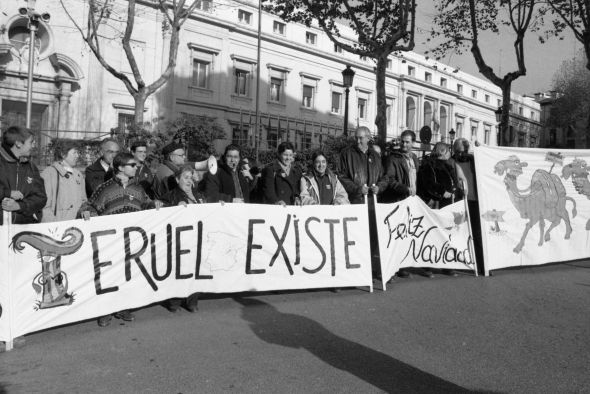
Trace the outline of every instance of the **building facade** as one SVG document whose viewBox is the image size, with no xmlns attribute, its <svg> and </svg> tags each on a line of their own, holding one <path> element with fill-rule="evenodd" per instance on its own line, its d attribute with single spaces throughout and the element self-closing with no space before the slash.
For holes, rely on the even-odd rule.
<svg viewBox="0 0 590 394">
<path fill-rule="evenodd" d="M 274 149 L 280 140 L 294 141 L 298 150 L 319 145 L 326 136 L 342 134 L 345 100 L 342 72 L 348 64 L 356 72 L 349 96 L 349 127 L 368 126 L 375 134 L 376 98 L 374 62 L 346 52 L 333 44 L 321 29 L 283 21 L 271 14 L 262 13 L 260 61 L 257 54 L 258 32 L 257 2 L 239 0 L 219 2 L 203 0 L 181 31 L 176 70 L 170 81 L 147 100 L 143 117 L 155 124 L 163 119 L 172 120 L 184 115 L 215 117 L 226 131 L 227 141 L 220 141 L 220 147 L 232 141 L 242 144 L 255 144 L 257 90 L 260 115 L 260 144 L 262 149 Z M 124 129 L 133 122 L 133 100 L 121 82 L 106 71 L 84 44 L 79 33 L 58 1 L 38 0 L 35 9 L 51 14 L 50 22 L 41 22 L 35 52 L 35 81 L 33 89 L 33 125 L 49 138 L 104 138 L 114 128 Z M 406 129 L 417 130 L 429 125 L 433 133 L 433 141 L 450 141 L 452 135 L 490 145 L 498 145 L 498 131 L 495 111 L 501 104 L 501 89 L 484 80 L 412 52 L 389 58 L 386 81 L 388 139 L 396 138 Z M 26 103 L 28 48 L 27 19 L 18 12 L 27 3 L 21 0 L 1 5 L 0 26 L 0 105 L 3 125 L 23 122 Z M 148 83 L 159 76 L 168 62 L 169 37 L 162 29 L 164 18 L 158 10 L 144 4 L 139 6 L 131 44 L 142 75 Z M 512 118 L 516 131 L 510 145 L 536 146 L 541 106 L 531 98 L 512 94 Z M 131 72 L 119 40 L 121 25 L 106 23 L 100 36 L 106 61 L 132 78 Z M 86 25 L 87 4 L 73 0 L 64 0 L 69 14 L 82 26 Z M 125 1 L 114 3 L 112 14 L 124 13 Z M 352 39 L 354 34 L 343 27 L 342 32 Z"/>
</svg>

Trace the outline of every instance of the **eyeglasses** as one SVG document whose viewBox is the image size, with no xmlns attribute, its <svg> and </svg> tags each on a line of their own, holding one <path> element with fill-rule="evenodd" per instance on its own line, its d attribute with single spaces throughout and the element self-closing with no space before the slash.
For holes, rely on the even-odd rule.
<svg viewBox="0 0 590 394">
<path fill-rule="evenodd" d="M 134 163 L 128 163 L 124 164 L 124 166 L 128 166 L 135 167 L 137 166 L 137 163 L 133 162 Z"/>
</svg>

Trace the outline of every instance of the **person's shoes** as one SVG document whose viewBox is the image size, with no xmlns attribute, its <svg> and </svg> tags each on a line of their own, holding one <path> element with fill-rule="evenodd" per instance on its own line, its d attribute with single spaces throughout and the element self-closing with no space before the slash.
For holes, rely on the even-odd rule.
<svg viewBox="0 0 590 394">
<path fill-rule="evenodd" d="M 342 289 L 340 288 L 334 288 L 330 290 L 334 293 L 340 293 Z"/>
<path fill-rule="evenodd" d="M 124 310 L 116 313 L 114 315 L 115 318 L 120 319 L 124 321 L 130 322 L 135 320 L 135 316 L 128 310 Z"/>
<path fill-rule="evenodd" d="M 178 298 L 173 298 L 175 299 L 170 299 L 166 301 L 164 305 L 169 312 L 174 313 L 178 312 L 180 309 L 182 304 L 182 300 Z"/>
<path fill-rule="evenodd" d="M 14 337 L 12 347 L 13 349 L 20 348 L 24 347 L 26 342 L 24 336 L 20 336 L 15 338 Z M 0 342 L 0 353 L 5 352 L 6 350 L 6 342 Z"/>
<path fill-rule="evenodd" d="M 102 316 L 97 319 L 97 322 L 98 326 L 103 327 L 110 325 L 112 318 L 112 316 L 110 315 L 105 315 L 107 316 Z"/>
<path fill-rule="evenodd" d="M 189 312 L 194 313 L 198 311 L 198 305 L 199 293 L 197 293 L 190 295 L 186 300 L 185 307 Z"/>
<path fill-rule="evenodd" d="M 411 278 L 411 273 L 404 269 L 402 269 L 398 271 L 396 275 L 401 278 Z"/>
<path fill-rule="evenodd" d="M 444 270 L 445 275 L 453 277 L 457 277 L 458 275 L 458 273 L 454 270 L 448 269 L 450 270 Z"/>
<path fill-rule="evenodd" d="M 434 276 L 433 272 L 429 269 L 424 269 L 423 272 L 423 276 L 424 276 L 431 279 L 435 277 Z"/>
</svg>

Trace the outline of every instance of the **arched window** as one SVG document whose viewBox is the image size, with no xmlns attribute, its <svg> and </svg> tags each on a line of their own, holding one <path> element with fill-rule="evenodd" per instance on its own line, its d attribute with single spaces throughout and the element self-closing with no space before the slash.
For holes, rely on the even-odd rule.
<svg viewBox="0 0 590 394">
<path fill-rule="evenodd" d="M 445 106 L 441 106 L 440 109 L 440 129 L 441 141 L 444 141 L 447 135 L 448 129 L 448 120 L 447 109 Z"/>
<path fill-rule="evenodd" d="M 414 99 L 411 97 L 407 97 L 406 102 L 406 127 L 409 129 L 414 130 L 416 125 L 416 105 Z"/>
<path fill-rule="evenodd" d="M 430 102 L 426 101 L 424 104 L 424 111 L 423 126 L 427 126 L 431 128 L 432 128 L 433 112 L 432 105 Z"/>
</svg>

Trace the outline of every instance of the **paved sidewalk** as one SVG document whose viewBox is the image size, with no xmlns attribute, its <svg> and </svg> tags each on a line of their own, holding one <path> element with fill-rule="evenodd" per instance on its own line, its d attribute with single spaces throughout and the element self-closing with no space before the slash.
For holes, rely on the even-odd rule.
<svg viewBox="0 0 590 394">
<path fill-rule="evenodd" d="M 556 265 L 500 271 L 487 278 L 464 275 L 454 278 L 438 275 L 433 280 L 417 276 L 410 279 L 398 279 L 384 292 L 377 289 L 372 294 L 360 289 L 346 289 L 339 293 L 322 290 L 273 294 L 210 295 L 200 302 L 200 312 L 193 314 L 183 311 L 173 315 L 158 305 L 136 311 L 137 321 L 130 323 L 114 320 L 111 326 L 100 329 L 93 320 L 29 335 L 24 348 L 0 354 L 0 393 L 118 392 L 193 393 L 368 393 L 391 392 L 409 393 L 470 392 L 537 393 L 590 392 L 590 261 Z"/>
</svg>

